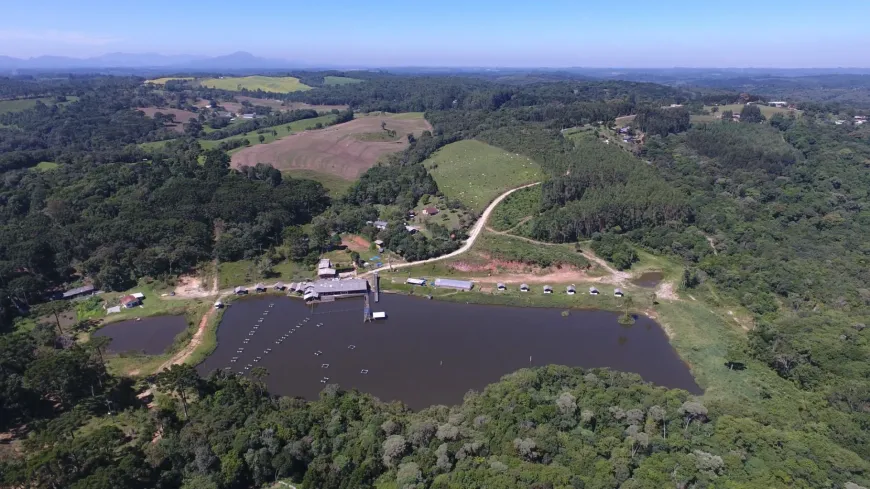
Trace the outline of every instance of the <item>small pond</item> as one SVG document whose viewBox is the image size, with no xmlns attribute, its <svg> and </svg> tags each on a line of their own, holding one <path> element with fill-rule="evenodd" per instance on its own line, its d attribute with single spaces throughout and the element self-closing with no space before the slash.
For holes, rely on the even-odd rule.
<svg viewBox="0 0 870 489">
<path fill-rule="evenodd" d="M 564 317 L 561 309 L 531 308 L 461 304 L 383 293 L 379 304 L 372 303 L 372 311 L 385 311 L 388 319 L 364 324 L 362 299 L 347 299 L 311 307 L 296 299 L 267 296 L 240 300 L 227 309 L 218 330 L 218 348 L 199 368 L 202 375 L 219 368 L 247 374 L 255 367 L 266 367 L 270 373 L 266 381 L 272 393 L 315 399 L 327 382 L 368 392 L 385 401 L 400 400 L 416 409 L 435 404 L 458 404 L 469 389 L 480 390 L 504 375 L 524 367 L 552 364 L 588 367 L 607 367 L 636 373 L 658 385 L 701 392 L 685 364 L 681 361 L 658 324 L 646 317 L 638 317 L 635 324 L 628 327 L 618 324 L 618 313 L 574 310 Z"/>
<path fill-rule="evenodd" d="M 631 283 L 637 286 L 647 288 L 653 288 L 657 287 L 659 283 L 663 280 L 664 276 L 662 272 L 656 271 L 649 272 L 645 272 L 638 277 L 632 280 Z"/>
<path fill-rule="evenodd" d="M 156 316 L 143 318 L 139 320 L 130 320 L 113 323 L 103 327 L 92 334 L 93 337 L 106 336 L 113 338 L 107 350 L 112 353 L 119 353 L 133 351 L 141 352 L 151 355 L 162 354 L 173 342 L 176 336 L 186 329 L 188 325 L 184 316 Z"/>
</svg>

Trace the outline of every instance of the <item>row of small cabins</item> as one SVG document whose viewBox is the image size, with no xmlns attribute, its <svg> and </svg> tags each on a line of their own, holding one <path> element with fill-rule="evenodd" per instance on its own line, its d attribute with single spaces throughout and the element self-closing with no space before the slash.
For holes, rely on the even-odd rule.
<svg viewBox="0 0 870 489">
<path fill-rule="evenodd" d="M 439 288 L 450 288 L 458 290 L 470 291 L 473 287 L 473 282 L 461 280 L 436 278 L 432 285 Z M 427 279 L 407 278 L 406 284 L 418 286 L 426 286 Z M 566 289 L 567 295 L 576 295 L 576 287 L 573 285 L 569 285 Z M 548 294 L 553 294 L 553 288 L 549 285 L 543 285 L 543 293 Z M 531 290 L 528 284 L 522 283 L 519 288 L 520 292 L 528 292 Z M 589 288 L 589 295 L 600 295 L 599 290 L 594 286 Z M 503 283 L 497 283 L 497 291 L 507 291 L 507 285 Z M 620 288 L 616 288 L 613 293 L 617 297 L 623 297 L 624 293 Z"/>
<path fill-rule="evenodd" d="M 311 282 L 295 282 L 288 284 L 279 281 L 270 287 L 274 290 L 279 291 L 288 291 L 303 295 L 305 301 L 316 300 L 321 300 L 326 297 L 333 298 L 337 296 L 347 296 L 365 294 L 369 289 L 368 281 L 364 279 L 323 279 Z M 250 292 L 245 286 L 238 286 L 234 288 L 235 295 L 245 295 Z M 265 292 L 270 288 L 262 283 L 258 283 L 254 287 L 255 292 Z M 214 304 L 218 308 L 223 307 L 223 303 L 219 301 Z"/>
</svg>

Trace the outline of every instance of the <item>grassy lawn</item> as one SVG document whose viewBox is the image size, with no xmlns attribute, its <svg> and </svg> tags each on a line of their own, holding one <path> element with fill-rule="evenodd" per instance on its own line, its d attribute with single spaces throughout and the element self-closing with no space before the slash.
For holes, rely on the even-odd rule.
<svg viewBox="0 0 870 489">
<path fill-rule="evenodd" d="M 161 78 L 148 80 L 145 82 L 147 83 L 158 85 L 163 85 L 172 80 L 187 81 L 194 80 L 194 77 L 165 77 Z"/>
<path fill-rule="evenodd" d="M 59 163 L 47 161 L 43 161 L 39 163 L 33 168 L 39 171 L 46 171 L 53 170 L 59 167 Z"/>
<path fill-rule="evenodd" d="M 498 195 L 511 188 L 527 183 L 538 181 L 541 177 L 540 167 L 527 157 L 513 154 L 478 141 L 466 140 L 450 144 L 442 148 L 425 161 L 424 165 L 429 169 L 439 188 L 448 198 L 462 202 L 470 209 L 479 213 Z"/>
<path fill-rule="evenodd" d="M 311 170 L 299 169 L 293 169 L 282 172 L 285 176 L 297 179 L 306 179 L 318 181 L 326 188 L 331 197 L 336 198 L 344 195 L 349 188 L 353 185 L 353 181 L 343 179 L 335 175 L 323 173 Z"/>
<path fill-rule="evenodd" d="M 295 262 L 285 261 L 273 266 L 273 271 L 278 276 L 265 277 L 259 273 L 255 262 L 251 260 L 242 260 L 235 262 L 223 262 L 219 264 L 219 288 L 224 289 L 234 287 L 240 285 L 250 285 L 256 282 L 261 281 L 267 284 L 280 280 L 288 281 L 312 277 L 313 272 L 307 268 Z"/>
<path fill-rule="evenodd" d="M 72 96 L 68 96 L 66 102 L 55 102 L 53 97 L 36 98 L 28 99 L 0 100 L 0 114 L 23 111 L 36 106 L 37 102 L 40 101 L 46 105 L 50 106 L 56 104 L 62 106 L 77 101 L 79 97 Z"/>
<path fill-rule="evenodd" d="M 247 76 L 249 77 L 234 77 L 212 78 L 204 79 L 200 81 L 200 85 L 205 87 L 221 89 L 231 91 L 238 91 L 242 89 L 246 89 L 252 91 L 261 90 L 267 92 L 281 93 L 299 91 L 310 90 L 311 87 L 300 82 L 299 78 L 291 77 Z"/>
<path fill-rule="evenodd" d="M 199 142 L 204 149 L 216 148 L 220 143 L 234 139 L 242 139 L 247 138 L 250 142 L 251 146 L 261 144 L 259 140 L 260 135 L 264 136 L 263 144 L 267 144 L 288 135 L 298 132 L 314 129 L 317 123 L 325 125 L 334 120 L 335 115 L 331 114 L 321 116 L 297 121 L 286 124 L 264 128 L 231 137 L 218 140 L 212 140 L 200 139 Z M 239 151 L 245 147 L 241 147 L 230 151 L 230 154 Z M 277 135 L 272 134 L 273 129 Z M 266 131 L 261 133 L 257 131 Z"/>
<path fill-rule="evenodd" d="M 344 85 L 351 84 L 362 83 L 363 80 L 347 77 L 335 76 L 324 76 L 324 84 L 328 86 Z"/>
<path fill-rule="evenodd" d="M 543 267 L 548 267 L 556 265 L 569 265 L 579 268 L 584 268 L 590 263 L 582 254 L 574 250 L 574 244 L 560 244 L 549 246 L 536 244 L 517 238 L 506 235 L 502 235 L 485 232 L 474 245 L 476 249 L 498 260 L 517 261 L 528 263 Z"/>
<path fill-rule="evenodd" d="M 772 116 L 778 113 L 786 115 L 793 113 L 798 117 L 803 111 L 791 111 L 786 108 L 772 107 L 764 105 L 759 105 L 762 115 L 768 119 Z M 744 104 L 730 104 L 728 105 L 722 105 L 718 106 L 718 111 L 720 114 L 725 111 L 731 111 L 735 114 L 740 114 L 744 107 Z M 705 106 L 704 109 L 710 111 L 714 106 Z M 695 117 L 703 117 L 701 116 L 693 116 L 693 122 Z"/>
<path fill-rule="evenodd" d="M 139 147 L 147 151 L 151 151 L 162 148 L 163 146 L 171 141 L 174 141 L 174 138 L 169 140 L 156 141 L 143 143 L 138 144 Z"/>
</svg>

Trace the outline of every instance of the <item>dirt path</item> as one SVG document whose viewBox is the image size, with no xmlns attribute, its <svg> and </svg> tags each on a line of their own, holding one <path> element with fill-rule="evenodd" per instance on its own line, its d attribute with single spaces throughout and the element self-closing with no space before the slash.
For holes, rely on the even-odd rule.
<svg viewBox="0 0 870 489">
<path fill-rule="evenodd" d="M 457 250 L 448 254 L 437 257 L 424 260 L 393 265 L 390 268 L 394 270 L 422 264 L 435 262 L 451 258 L 462 254 L 470 250 L 477 238 L 484 229 L 490 215 L 497 205 L 503 201 L 507 196 L 516 191 L 522 189 L 538 185 L 542 182 L 536 182 L 511 189 L 497 197 L 483 212 L 469 234 L 469 236 L 465 243 Z M 378 270 L 373 270 L 360 275 L 361 277 L 373 273 Z"/>
</svg>

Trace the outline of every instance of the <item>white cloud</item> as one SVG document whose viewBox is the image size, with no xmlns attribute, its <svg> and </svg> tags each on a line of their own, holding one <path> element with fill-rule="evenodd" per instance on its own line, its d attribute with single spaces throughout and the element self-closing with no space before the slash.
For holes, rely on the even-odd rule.
<svg viewBox="0 0 870 489">
<path fill-rule="evenodd" d="M 91 34 L 73 31 L 65 31 L 49 29 L 34 29 L 0 28 L 0 41 L 35 41 L 49 43 L 61 43 L 84 46 L 101 46 L 120 41 L 123 39 L 115 37 Z"/>
</svg>

